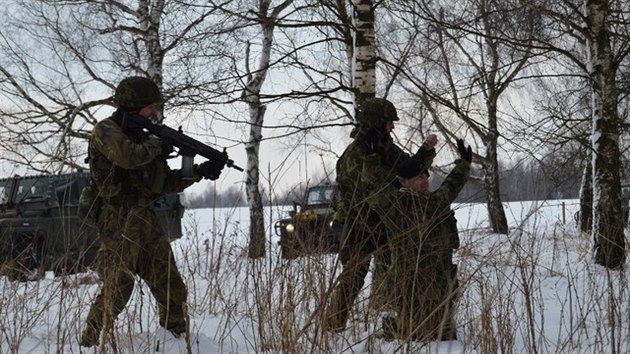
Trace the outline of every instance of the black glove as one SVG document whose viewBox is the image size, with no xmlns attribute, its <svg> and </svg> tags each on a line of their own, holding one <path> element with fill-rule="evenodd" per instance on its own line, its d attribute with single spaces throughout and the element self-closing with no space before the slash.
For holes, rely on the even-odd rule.
<svg viewBox="0 0 630 354">
<path fill-rule="evenodd" d="M 381 141 L 383 137 L 383 132 L 379 129 L 375 128 L 371 128 L 363 135 L 363 142 L 365 146 L 368 153 L 370 154 L 379 151 L 379 146 L 381 145 Z"/>
<path fill-rule="evenodd" d="M 207 179 L 214 180 L 218 179 L 225 165 L 225 162 L 222 163 L 217 161 L 211 161 L 209 160 L 199 165 L 198 169 L 198 173 L 203 177 Z"/>
<path fill-rule="evenodd" d="M 473 157 L 471 146 L 465 147 L 464 143 L 462 139 L 457 139 L 457 145 L 460 155 L 461 159 L 468 161 L 470 164 L 472 161 L 472 155 Z"/>
<path fill-rule="evenodd" d="M 161 148 L 161 152 L 160 156 L 167 157 L 174 151 L 174 147 L 171 143 L 164 139 L 160 139 Z"/>
</svg>

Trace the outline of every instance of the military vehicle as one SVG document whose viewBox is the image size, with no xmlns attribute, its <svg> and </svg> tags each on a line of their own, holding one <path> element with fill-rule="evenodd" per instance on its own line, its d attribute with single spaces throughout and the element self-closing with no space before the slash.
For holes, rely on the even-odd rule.
<svg viewBox="0 0 630 354">
<path fill-rule="evenodd" d="M 98 245 L 98 230 L 93 226 L 82 222 L 77 215 L 80 193 L 89 181 L 89 172 L 80 171 L 72 173 L 57 175 L 45 175 L 25 177 L 17 176 L 0 180 L 0 275 L 5 275 L 11 280 L 25 281 L 38 279 L 44 275 L 46 271 L 53 271 L 55 275 L 70 274 L 83 271 L 93 265 Z M 170 195 L 157 201 L 155 207 L 165 232 L 172 239 L 181 237 L 181 220 L 184 209 L 180 203 L 178 195 Z"/>
<path fill-rule="evenodd" d="M 274 228 L 276 235 L 280 236 L 279 244 L 282 258 L 291 259 L 301 256 L 316 254 L 333 253 L 338 251 L 339 241 L 339 232 L 332 229 L 333 207 L 335 202 L 336 190 L 336 185 L 327 183 L 308 188 L 304 204 L 293 202 L 293 210 L 289 211 L 289 217 L 276 222 Z"/>
</svg>

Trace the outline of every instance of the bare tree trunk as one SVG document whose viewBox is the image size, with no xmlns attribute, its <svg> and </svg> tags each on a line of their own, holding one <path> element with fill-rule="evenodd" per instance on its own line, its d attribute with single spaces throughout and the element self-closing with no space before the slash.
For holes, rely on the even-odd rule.
<svg viewBox="0 0 630 354">
<path fill-rule="evenodd" d="M 498 157 L 498 139 L 500 134 L 498 124 L 498 104 L 500 95 L 507 87 L 510 81 L 508 79 L 504 84 L 496 77 L 501 67 L 501 53 L 499 49 L 500 45 L 492 36 L 497 30 L 488 16 L 484 16 L 482 22 L 486 33 L 490 35 L 484 39 L 488 54 L 487 63 L 489 67 L 485 75 L 485 93 L 488 118 L 488 130 L 485 137 L 487 167 L 484 180 L 487 193 L 487 203 L 490 222 L 493 232 L 503 234 L 508 234 L 508 225 L 501 199 Z M 510 76 L 514 78 L 523 67 L 527 61 L 529 52 L 518 64 Z M 488 13 L 492 10 L 484 0 L 479 3 L 479 9 L 480 13 Z"/>
<path fill-rule="evenodd" d="M 376 78 L 375 74 L 376 58 L 376 51 L 374 21 L 374 9 L 372 0 L 352 0 L 355 7 L 355 22 L 354 55 L 353 87 L 355 90 L 355 108 L 359 106 L 366 98 L 371 98 L 375 97 Z"/>
<path fill-rule="evenodd" d="M 146 58 L 146 74 L 159 88 L 163 93 L 163 65 L 165 52 L 161 46 L 160 39 L 161 15 L 163 14 L 165 4 L 163 0 L 158 1 L 146 0 L 139 1 L 138 12 L 139 27 L 145 33 L 147 57 Z M 158 113 L 158 120 L 161 124 L 164 118 L 162 105 Z"/>
<path fill-rule="evenodd" d="M 483 182 L 487 195 L 487 205 L 490 222 L 491 227 L 494 233 L 507 234 L 508 232 L 508 225 L 501 199 L 499 183 L 499 168 L 497 152 L 497 138 L 496 136 L 492 139 L 486 140 L 486 157 L 484 165 L 485 167 Z"/>
<path fill-rule="evenodd" d="M 265 254 L 265 234 L 264 213 L 261 193 L 259 187 L 259 178 L 260 174 L 259 167 L 259 154 L 260 142 L 262 138 L 262 125 L 266 108 L 258 99 L 248 103 L 250 107 L 250 134 L 248 142 L 246 144 L 247 164 L 246 171 L 246 194 L 248 202 L 250 215 L 250 222 L 249 231 L 250 239 L 248 251 L 249 258 L 262 258 Z"/>
<path fill-rule="evenodd" d="M 623 218 L 621 207 L 620 192 L 621 188 L 619 170 L 620 163 L 619 140 L 618 130 L 620 123 L 617 107 L 616 67 L 611 49 L 610 36 L 607 20 L 608 0 L 585 0 L 587 20 L 589 24 L 588 53 L 590 57 L 589 70 L 593 93 L 593 132 L 592 136 L 593 154 L 593 228 L 592 233 L 596 243 L 595 262 L 611 269 L 621 267 L 625 262 L 625 246 Z"/>
<path fill-rule="evenodd" d="M 592 164 L 590 161 L 593 159 L 589 153 L 589 162 L 584 169 L 580 193 L 580 201 L 579 224 L 582 231 L 590 234 L 592 231 L 593 200 L 592 173 Z"/>
<path fill-rule="evenodd" d="M 293 0 L 286 0 L 271 11 L 268 11 L 272 0 L 260 0 L 258 17 L 260 21 L 262 40 L 257 69 L 252 72 L 247 66 L 248 74 L 248 80 L 242 96 L 243 100 L 248 103 L 250 115 L 250 135 L 246 147 L 247 158 L 246 175 L 246 192 L 250 213 L 250 240 L 248 254 L 249 258 L 259 258 L 264 257 L 266 239 L 262 198 L 260 191 L 259 180 L 260 173 L 259 168 L 259 151 L 262 138 L 262 129 L 266 108 L 260 99 L 262 86 L 266 78 L 271 59 L 271 51 L 273 43 L 273 34 L 275 26 L 275 20 L 283 9 L 290 5 Z M 249 62 L 249 48 L 245 59 Z"/>
</svg>

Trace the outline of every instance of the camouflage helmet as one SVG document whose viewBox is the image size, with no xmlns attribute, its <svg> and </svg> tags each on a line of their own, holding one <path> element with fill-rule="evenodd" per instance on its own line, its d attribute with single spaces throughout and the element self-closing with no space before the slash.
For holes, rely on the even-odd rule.
<svg viewBox="0 0 630 354">
<path fill-rule="evenodd" d="M 387 121 L 397 121 L 399 120 L 396 109 L 391 102 L 383 98 L 368 98 L 361 104 L 357 113 L 357 122 L 360 123 L 363 128 L 382 127 Z"/>
<path fill-rule="evenodd" d="M 133 76 L 124 79 L 120 82 L 116 89 L 113 97 L 114 101 L 119 107 L 132 108 L 142 108 L 154 103 L 158 103 L 162 101 L 162 96 L 157 85 L 151 80 L 145 77 Z"/>
</svg>

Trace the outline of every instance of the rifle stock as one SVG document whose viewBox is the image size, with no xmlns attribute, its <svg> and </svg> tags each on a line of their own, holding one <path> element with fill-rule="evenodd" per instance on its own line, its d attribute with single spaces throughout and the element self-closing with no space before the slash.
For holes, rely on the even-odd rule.
<svg viewBox="0 0 630 354">
<path fill-rule="evenodd" d="M 195 139 L 184 134 L 180 129 L 176 130 L 164 125 L 153 124 L 150 120 L 135 114 L 126 114 L 124 120 L 124 125 L 132 127 L 137 127 L 145 129 L 150 133 L 166 141 L 179 149 L 179 154 L 186 160 L 190 161 L 197 155 L 201 155 L 209 160 L 218 162 L 235 169 L 239 171 L 243 171 L 243 169 L 235 164 L 233 160 L 229 159 L 226 149 L 222 151 L 217 150 Z"/>
</svg>

